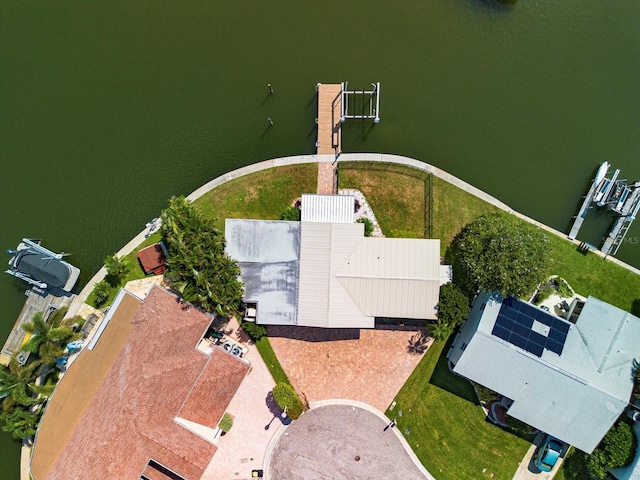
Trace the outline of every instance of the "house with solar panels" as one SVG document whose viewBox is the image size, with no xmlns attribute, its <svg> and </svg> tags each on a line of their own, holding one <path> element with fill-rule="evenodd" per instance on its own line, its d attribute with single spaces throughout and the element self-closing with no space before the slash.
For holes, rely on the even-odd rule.
<svg viewBox="0 0 640 480">
<path fill-rule="evenodd" d="M 592 452 L 626 408 L 632 392 L 634 373 L 640 359 L 640 318 L 591 296 L 584 303 L 575 300 L 565 319 L 523 301 L 512 298 L 503 299 L 499 294 L 482 293 L 476 298 L 468 319 L 459 331 L 447 355 L 452 371 L 499 393 L 511 401 L 508 414 L 587 453 Z"/>
</svg>

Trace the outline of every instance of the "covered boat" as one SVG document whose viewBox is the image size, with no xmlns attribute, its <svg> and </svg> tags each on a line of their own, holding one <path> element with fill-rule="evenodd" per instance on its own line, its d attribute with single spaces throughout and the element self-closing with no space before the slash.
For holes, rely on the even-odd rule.
<svg viewBox="0 0 640 480">
<path fill-rule="evenodd" d="M 71 291 L 78 279 L 80 272 L 78 268 L 62 260 L 64 254 L 57 254 L 41 246 L 39 241 L 24 238 L 15 250 L 7 250 L 13 256 L 9 261 L 10 268 L 5 272 L 23 280 L 30 284 L 43 289 L 60 289 L 66 291 Z"/>
</svg>

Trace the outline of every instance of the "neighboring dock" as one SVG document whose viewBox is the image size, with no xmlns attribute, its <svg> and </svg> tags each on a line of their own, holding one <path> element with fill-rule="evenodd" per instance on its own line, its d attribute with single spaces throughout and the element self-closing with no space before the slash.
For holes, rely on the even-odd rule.
<svg viewBox="0 0 640 480">
<path fill-rule="evenodd" d="M 592 204 L 605 208 L 617 216 L 613 226 L 608 236 L 604 241 L 600 250 L 605 255 L 615 255 L 624 241 L 626 235 L 640 210 L 640 181 L 630 184 L 625 180 L 618 180 L 620 170 L 616 169 L 610 178 L 606 177 L 610 166 L 608 162 L 603 162 L 596 175 L 576 217 L 568 236 L 570 240 L 575 240 Z M 589 249 L 596 248 L 583 243 Z"/>
<path fill-rule="evenodd" d="M 618 218 L 608 236 L 605 240 L 601 250 L 605 255 L 616 254 L 621 244 L 623 243 L 627 233 L 636 217 L 640 212 L 640 189 L 636 189 L 633 194 L 634 196 L 628 201 L 632 205 L 628 214 Z"/>
<path fill-rule="evenodd" d="M 0 365 L 7 365 L 13 353 L 18 350 L 28 339 L 27 334 L 21 326 L 32 319 L 36 312 L 41 311 L 46 321 L 52 313 L 58 309 L 68 306 L 76 296 L 62 291 L 60 296 L 37 288 L 33 288 L 26 291 L 27 299 L 4 345 L 0 354 Z"/>
<path fill-rule="evenodd" d="M 576 217 L 570 232 L 568 236 L 568 239 L 575 240 L 584 221 L 586 217 L 594 195 L 597 187 L 595 179 L 594 179 L 587 195 L 584 200 L 577 216 Z"/>
</svg>

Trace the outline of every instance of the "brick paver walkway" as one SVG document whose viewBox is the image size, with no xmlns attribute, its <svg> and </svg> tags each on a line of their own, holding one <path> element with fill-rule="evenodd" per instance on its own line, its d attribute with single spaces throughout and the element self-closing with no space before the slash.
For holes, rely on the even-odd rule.
<svg viewBox="0 0 640 480">
<path fill-rule="evenodd" d="M 418 330 L 408 328 L 360 330 L 352 329 L 327 329 L 300 327 L 293 329 L 289 327 L 269 327 L 269 337 L 275 352 L 290 380 L 299 393 L 306 395 L 308 402 L 338 398 L 356 400 L 366 403 L 384 412 L 423 355 L 411 354 L 408 350 L 409 340 L 417 334 L 424 333 L 424 329 Z"/>
<path fill-rule="evenodd" d="M 337 194 L 336 183 L 336 171 L 337 163 L 321 162 L 318 165 L 318 171 L 317 194 Z"/>
</svg>

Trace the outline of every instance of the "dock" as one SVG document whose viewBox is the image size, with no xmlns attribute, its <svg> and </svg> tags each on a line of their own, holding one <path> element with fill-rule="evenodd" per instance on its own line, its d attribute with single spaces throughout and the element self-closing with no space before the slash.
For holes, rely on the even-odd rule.
<svg viewBox="0 0 640 480">
<path fill-rule="evenodd" d="M 341 152 L 341 142 L 342 138 L 341 123 L 342 99 L 342 84 L 318 84 L 318 114 L 317 121 L 318 125 L 316 146 L 318 155 L 325 154 L 332 154 L 339 155 Z"/>
<path fill-rule="evenodd" d="M 584 200 L 576 217 L 570 232 L 568 238 L 572 240 L 575 240 L 584 221 L 587 215 L 590 206 L 597 187 L 595 179 L 594 179 L 587 195 Z"/>
<path fill-rule="evenodd" d="M 336 160 L 342 151 L 341 143 L 342 139 L 341 119 L 342 103 L 342 84 L 317 84 L 318 98 L 317 137 L 316 147 L 318 155 L 333 154 Z M 319 163 L 317 190 L 317 194 L 337 194 L 337 175 L 335 162 L 323 162 Z"/>
<path fill-rule="evenodd" d="M 42 311 L 46 321 L 54 311 L 69 305 L 76 296 L 62 291 L 60 295 L 36 288 L 25 291 L 27 298 L 23 307 L 0 353 L 0 365 L 7 365 L 13 353 L 18 350 L 28 339 L 22 325 L 30 321 L 37 311 Z"/>
<path fill-rule="evenodd" d="M 612 229 L 603 244 L 601 251 L 606 255 L 615 255 L 623 242 L 631 225 L 640 211 L 640 189 L 636 189 L 633 194 L 633 196 L 629 201 L 630 207 L 627 215 L 621 216 L 617 219 Z"/>
</svg>

